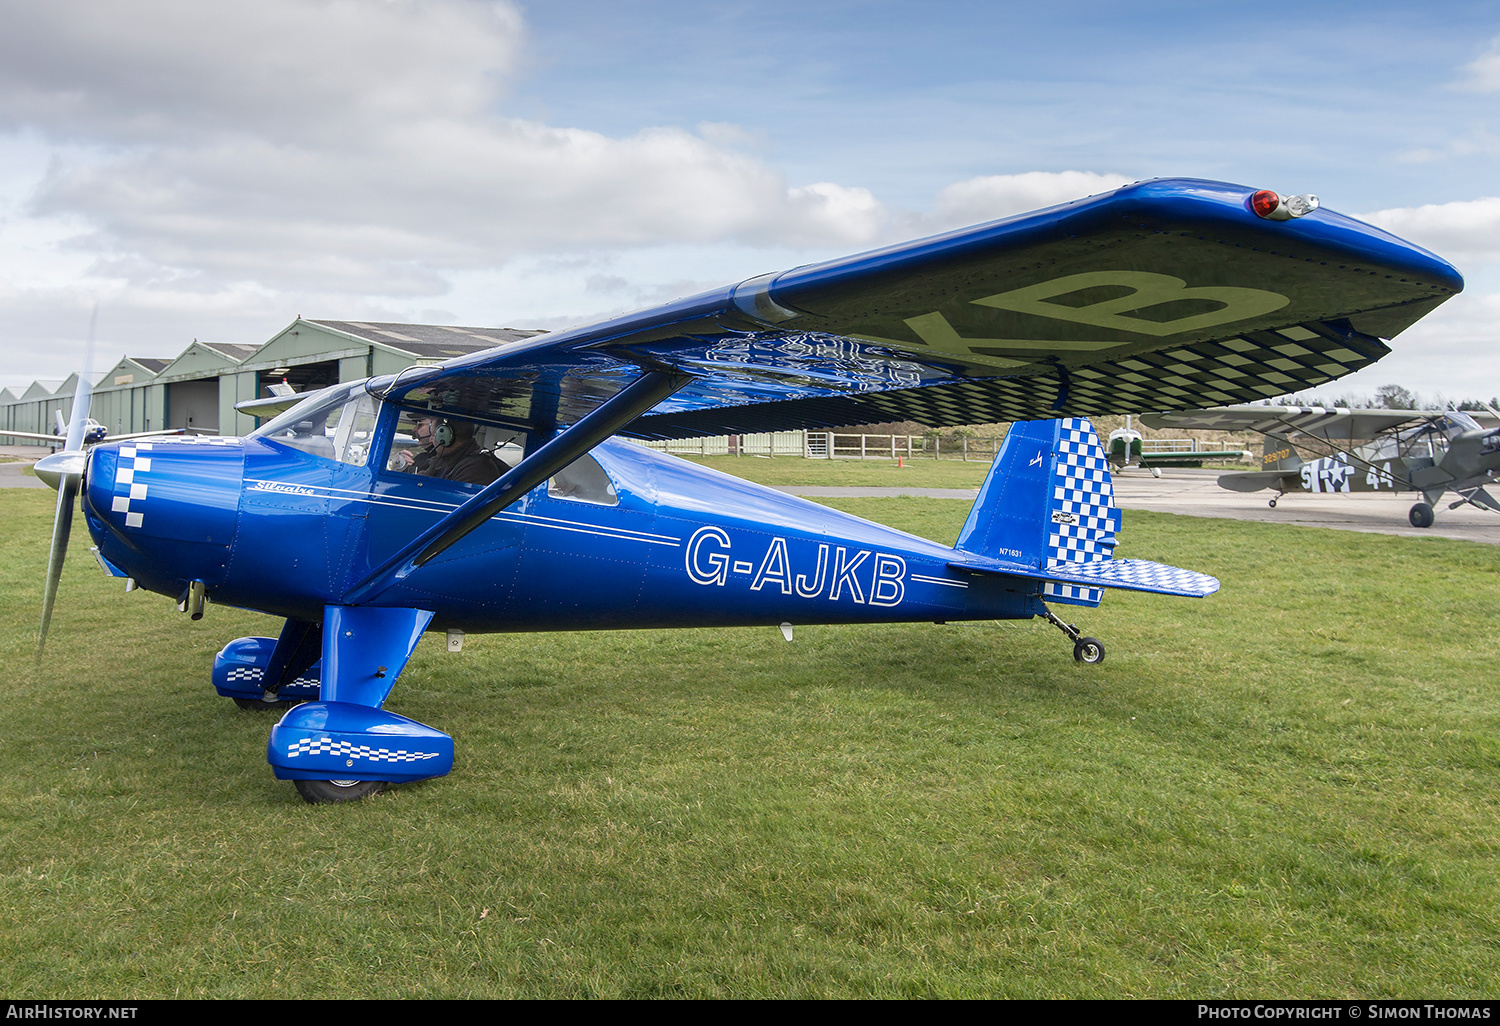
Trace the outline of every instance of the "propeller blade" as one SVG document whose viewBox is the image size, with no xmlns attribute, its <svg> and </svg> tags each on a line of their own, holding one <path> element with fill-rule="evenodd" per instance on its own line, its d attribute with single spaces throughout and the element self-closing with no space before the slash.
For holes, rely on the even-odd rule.
<svg viewBox="0 0 1500 1026">
<path fill-rule="evenodd" d="M 58 488 L 57 503 L 44 588 L 43 606 L 36 657 L 40 661 L 43 652 L 71 531 L 75 500 L 81 478 L 75 475 L 61 477 Z"/>
<path fill-rule="evenodd" d="M 43 607 L 36 657 L 39 662 L 42 657 L 71 531 L 76 496 L 83 478 L 86 465 L 83 442 L 91 401 L 91 387 L 90 376 L 98 308 L 96 303 L 91 316 L 83 370 L 79 373 L 67 429 L 67 443 L 64 451 L 37 462 L 43 464 L 41 478 L 58 489 L 58 495 L 44 588 Z"/>
<path fill-rule="evenodd" d="M 91 386 L 90 377 L 98 309 L 97 303 L 92 312 L 83 370 L 79 373 L 68 424 L 66 449 L 75 451 L 84 449 L 84 436 L 91 403 Z"/>
</svg>

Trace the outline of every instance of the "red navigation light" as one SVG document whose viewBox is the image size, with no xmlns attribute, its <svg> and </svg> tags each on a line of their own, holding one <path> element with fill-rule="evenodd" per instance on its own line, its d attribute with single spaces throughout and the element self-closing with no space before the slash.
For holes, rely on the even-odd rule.
<svg viewBox="0 0 1500 1026">
<path fill-rule="evenodd" d="M 1281 199 L 1276 192 L 1269 190 L 1261 190 L 1254 193 L 1250 200 L 1251 209 L 1259 216 L 1263 218 L 1272 218 L 1275 213 L 1281 205 Z"/>
</svg>

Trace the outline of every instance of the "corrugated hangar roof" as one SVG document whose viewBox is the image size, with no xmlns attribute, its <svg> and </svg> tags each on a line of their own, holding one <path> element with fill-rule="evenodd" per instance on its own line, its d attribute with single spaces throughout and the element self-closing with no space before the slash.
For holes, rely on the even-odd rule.
<svg viewBox="0 0 1500 1026">
<path fill-rule="evenodd" d="M 490 328 L 381 322 L 361 322 L 330 320 L 307 320 L 312 324 L 407 352 L 419 358 L 439 360 L 475 352 L 538 335 L 542 331 L 504 328 Z"/>
<path fill-rule="evenodd" d="M 242 362 L 249 356 L 261 347 L 259 344 L 251 344 L 204 341 L 199 343 L 237 362 Z"/>
</svg>

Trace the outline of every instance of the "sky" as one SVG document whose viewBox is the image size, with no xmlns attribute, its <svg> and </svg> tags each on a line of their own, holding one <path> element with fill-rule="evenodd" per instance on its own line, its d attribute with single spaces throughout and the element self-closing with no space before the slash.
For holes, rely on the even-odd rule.
<svg viewBox="0 0 1500 1026">
<path fill-rule="evenodd" d="M 1382 226 L 1454 262 L 1468 289 L 1395 340 L 1391 357 L 1319 393 L 1367 394 L 1395 382 L 1425 398 L 1492 398 L 1500 382 L 1500 5 L 1485 3 L 1167 3 L 835 0 L 698 3 L 639 0 L 261 0 L 249 5 L 194 0 L 0 0 L 0 387 L 65 377 L 85 364 L 91 310 L 98 307 L 95 371 L 124 355 L 173 357 L 194 339 L 260 344 L 296 317 L 550 328 L 586 322 L 766 273 L 1081 197 L 1150 177 L 1202 177 L 1320 197 L 1324 205 Z"/>
</svg>

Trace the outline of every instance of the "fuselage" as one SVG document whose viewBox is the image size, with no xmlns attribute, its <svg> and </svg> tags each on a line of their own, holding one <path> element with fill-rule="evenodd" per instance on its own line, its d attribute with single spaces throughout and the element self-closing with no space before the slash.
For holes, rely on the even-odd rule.
<svg viewBox="0 0 1500 1026">
<path fill-rule="evenodd" d="M 947 566 L 960 554 L 945 546 L 617 439 L 593 449 L 581 488 L 559 477 L 532 490 L 471 534 L 379 595 L 370 605 L 432 610 L 432 628 L 484 632 L 738 625 L 1025 618 L 1041 613 L 1040 584 L 1025 578 L 961 573 Z M 385 417 L 359 466 L 264 437 L 163 439 L 101 444 L 91 451 L 84 506 L 89 528 L 105 561 L 150 590 L 178 598 L 200 580 L 212 601 L 315 622 L 374 566 L 479 491 L 481 486 L 385 470 L 394 420 Z"/>
</svg>

